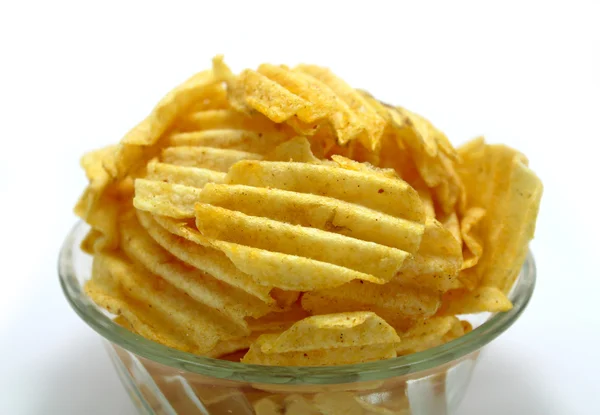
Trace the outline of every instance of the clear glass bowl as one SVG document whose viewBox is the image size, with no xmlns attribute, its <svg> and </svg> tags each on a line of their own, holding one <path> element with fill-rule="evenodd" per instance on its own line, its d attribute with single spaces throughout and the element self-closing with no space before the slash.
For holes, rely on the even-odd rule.
<svg viewBox="0 0 600 415">
<path fill-rule="evenodd" d="M 356 414 L 441 415 L 454 413 L 465 393 L 481 348 L 498 336 L 513 324 L 528 304 L 534 288 L 536 274 L 533 256 L 528 255 L 515 286 L 509 296 L 514 305 L 513 309 L 504 313 L 463 316 L 473 324 L 475 330 L 446 344 L 422 352 L 383 361 L 332 367 L 279 367 L 252 365 L 198 356 L 172 349 L 148 340 L 125 329 L 113 322 L 108 314 L 93 303 L 83 292 L 83 284 L 91 275 L 91 257 L 80 250 L 79 245 L 89 228 L 81 222 L 75 226 L 66 239 L 59 256 L 59 276 L 64 293 L 73 308 L 88 325 L 103 337 L 107 350 L 124 386 L 141 414 L 268 415 Z"/>
</svg>

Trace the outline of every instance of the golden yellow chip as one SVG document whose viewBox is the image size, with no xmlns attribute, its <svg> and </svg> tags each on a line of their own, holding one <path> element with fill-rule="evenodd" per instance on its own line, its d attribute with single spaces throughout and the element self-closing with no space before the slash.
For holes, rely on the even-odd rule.
<svg viewBox="0 0 600 415">
<path fill-rule="evenodd" d="M 384 176 L 338 168 L 333 166 L 301 163 L 256 161 L 250 160 L 244 160 L 233 165 L 227 174 L 227 184 L 242 184 L 259 187 L 269 187 L 284 190 L 321 195 L 360 205 L 397 217 L 406 219 L 420 223 L 424 223 L 424 214 L 423 207 L 417 192 L 405 182 L 399 179 L 392 179 Z"/>
<path fill-rule="evenodd" d="M 436 313 L 441 303 L 440 295 L 436 292 L 421 288 L 407 287 L 394 282 L 383 285 L 360 281 L 354 281 L 335 288 L 304 293 L 301 301 L 302 307 L 313 314 L 324 314 L 354 311 L 373 311 L 394 326 L 401 325 L 408 319 L 412 320 L 431 316 Z"/>
<path fill-rule="evenodd" d="M 419 322 L 415 324 L 407 330 L 399 331 L 401 341 L 397 346 L 396 350 L 398 355 L 403 355 L 422 351 L 439 345 L 445 343 L 445 336 L 457 327 L 463 328 L 460 322 L 455 316 L 449 316 L 447 317 L 435 317 Z"/>
<path fill-rule="evenodd" d="M 444 294 L 441 307 L 438 314 L 443 315 L 471 314 L 481 312 L 501 312 L 510 310 L 512 307 L 512 303 L 501 290 L 495 287 L 480 286 L 470 291 L 465 289 L 451 290 Z"/>
<path fill-rule="evenodd" d="M 459 171 L 468 190 L 470 204 L 487 207 L 486 216 L 482 219 L 483 249 L 481 257 L 474 269 L 477 279 L 484 286 L 497 287 L 505 293 L 509 291 L 519 273 L 526 256 L 528 243 L 534 237 L 535 225 L 543 188 L 540 180 L 527 166 L 527 160 L 522 154 L 508 147 L 500 145 L 486 145 L 482 139 L 478 139 L 462 147 L 459 152 L 464 162 Z M 476 186 L 483 186 L 485 190 L 476 195 Z"/>
<path fill-rule="evenodd" d="M 272 342 L 264 344 L 260 349 L 265 353 L 270 354 L 291 351 L 305 351 L 326 348 L 341 348 L 393 343 L 399 340 L 394 329 L 382 319 L 372 312 L 349 312 L 307 317 L 299 321 L 281 334 Z"/>
<path fill-rule="evenodd" d="M 348 237 L 319 229 L 297 226 L 265 218 L 252 216 L 206 204 L 198 203 L 196 207 L 196 225 L 202 235 L 212 240 L 228 242 L 259 249 L 307 258 L 336 265 L 374 276 L 368 280 L 380 282 L 391 280 L 409 254 L 401 250 Z"/>
<path fill-rule="evenodd" d="M 287 90 L 282 86 L 259 73 L 251 70 L 244 70 L 240 76 L 240 82 L 244 85 L 245 99 L 246 103 L 251 107 L 265 115 L 274 122 L 279 123 L 288 119 L 301 110 L 311 106 L 311 103 L 292 93 Z"/>
<path fill-rule="evenodd" d="M 148 165 L 147 170 L 146 179 L 151 180 L 183 185 L 199 188 L 202 188 L 205 184 L 210 182 L 219 183 L 223 182 L 226 177 L 225 173 L 203 168 L 188 167 L 151 161 Z"/>
<path fill-rule="evenodd" d="M 216 250 L 202 246 L 180 235 L 173 234 L 158 225 L 151 215 L 138 210 L 137 214 L 141 224 L 155 241 L 165 249 L 182 261 L 202 271 L 207 273 L 224 282 L 240 289 L 268 303 L 272 303 L 273 299 L 269 295 L 271 287 L 259 285 L 251 277 L 234 267 L 227 257 L 220 252 Z M 181 233 L 186 232 L 186 228 L 181 228 Z M 190 237 L 189 233 L 184 233 L 185 236 Z"/>
<path fill-rule="evenodd" d="M 311 103 L 311 105 L 298 110 L 297 115 L 301 123 L 313 124 L 318 121 L 326 120 L 330 122 L 341 145 L 345 144 L 358 135 L 364 128 L 357 116 L 352 112 L 348 105 L 325 84 L 314 78 L 301 72 L 293 71 L 286 67 L 264 64 L 259 67 L 258 72 L 281 85 L 290 92 Z M 299 123 L 291 123 L 297 132 L 304 134 L 313 135 L 316 131 L 313 125 L 303 125 Z"/>
<path fill-rule="evenodd" d="M 245 318 L 249 316 L 257 318 L 267 314 L 272 310 L 263 301 L 236 288 L 223 283 L 211 275 L 190 267 L 173 256 L 152 239 L 139 223 L 134 215 L 128 215 L 119 223 L 122 230 L 122 247 L 128 257 L 144 265 L 148 270 L 162 278 L 198 302 L 214 309 L 223 314 L 244 329 L 248 328 Z"/>
<path fill-rule="evenodd" d="M 366 148 L 372 151 L 377 150 L 380 145 L 380 140 L 386 125 L 386 121 L 372 108 L 364 97 L 358 92 L 341 79 L 337 77 L 328 69 L 314 65 L 300 65 L 295 68 L 296 71 L 307 74 L 322 82 L 330 88 L 346 103 L 359 119 L 365 130 L 365 136 L 360 138 Z"/>
<path fill-rule="evenodd" d="M 198 147 L 181 146 L 179 147 L 171 147 L 167 148 L 162 151 L 161 160 L 165 163 L 175 164 L 181 166 L 205 168 L 219 172 L 227 172 L 232 165 L 241 160 L 259 160 L 264 158 L 259 154 L 236 150 L 196 146 Z"/>
<path fill-rule="evenodd" d="M 461 284 L 458 278 L 462 263 L 462 247 L 450 231 L 433 218 L 428 218 L 426 224 L 420 247 L 416 255 L 406 261 L 394 280 L 404 284 L 427 288 L 444 292 L 450 289 L 459 288 Z"/>
<path fill-rule="evenodd" d="M 199 201 L 212 205 L 241 212 L 248 215 L 267 218 L 295 225 L 319 229 L 365 241 L 369 241 L 415 254 L 419 246 L 425 225 L 395 217 L 358 205 L 323 196 L 268 188 L 263 188 L 241 185 L 209 184 L 201 191 Z"/>
<path fill-rule="evenodd" d="M 144 179 L 135 179 L 135 196 L 133 200 L 133 204 L 135 208 L 155 214 L 181 219 L 194 217 L 194 206 L 198 201 L 200 197 L 200 189 L 184 185 Z"/>
<path fill-rule="evenodd" d="M 264 153 L 276 147 L 277 145 L 286 140 L 287 136 L 282 133 L 270 133 L 256 132 L 244 130 L 226 129 L 216 129 L 212 130 L 207 130 L 177 133 L 169 136 L 169 144 L 173 146 L 187 146 L 210 147 L 237 150 L 254 153 Z"/>
<path fill-rule="evenodd" d="M 133 328 L 135 332 L 149 339 L 168 346 L 189 352 L 196 352 L 196 346 L 188 339 L 180 328 L 168 321 L 162 313 L 150 307 L 145 303 L 139 302 L 125 294 L 127 292 L 112 275 L 111 264 L 111 258 L 101 253 L 97 253 L 94 257 L 92 273 L 92 278 L 86 282 L 85 289 L 86 294 L 97 304 L 113 314 L 122 316 Z"/>
<path fill-rule="evenodd" d="M 357 346 L 344 348 L 343 351 L 336 349 L 321 349 L 298 352 L 293 351 L 281 353 L 273 353 L 267 354 L 261 351 L 262 346 L 267 345 L 279 336 L 275 334 L 265 334 L 260 336 L 241 360 L 242 363 L 276 366 L 327 366 L 360 363 L 385 359 L 396 357 L 395 346 L 392 344 L 382 344 L 366 346 Z"/>
</svg>

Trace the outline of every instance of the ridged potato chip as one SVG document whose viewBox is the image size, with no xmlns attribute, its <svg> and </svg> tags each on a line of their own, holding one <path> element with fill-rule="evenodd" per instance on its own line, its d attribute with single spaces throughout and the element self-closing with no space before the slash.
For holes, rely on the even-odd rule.
<svg viewBox="0 0 600 415">
<path fill-rule="evenodd" d="M 453 331 L 458 330 L 464 332 L 462 323 L 454 316 L 446 317 L 433 317 L 429 319 L 418 322 L 408 329 L 404 330 L 398 332 L 401 340 L 396 349 L 398 355 L 403 355 L 422 351 L 442 344 L 453 339 Z"/>
<path fill-rule="evenodd" d="M 151 180 L 194 187 L 201 188 L 207 183 L 223 183 L 226 177 L 225 173 L 203 168 L 179 166 L 177 165 L 162 163 L 155 161 L 151 161 L 148 165 L 146 179 Z"/>
<path fill-rule="evenodd" d="M 253 296 L 220 281 L 211 275 L 191 267 L 173 256 L 152 239 L 138 221 L 135 215 L 128 215 L 121 223 L 123 249 L 127 256 L 140 263 L 151 272 L 159 276 L 196 301 L 214 309 L 221 313 L 245 330 L 248 326 L 245 320 L 246 317 L 260 317 L 269 313 L 271 309 L 267 304 Z"/>
<path fill-rule="evenodd" d="M 155 220 L 147 213 L 138 211 L 137 214 L 141 224 L 155 241 L 165 249 L 182 261 L 203 271 L 228 284 L 238 288 L 268 303 L 272 303 L 273 299 L 269 295 L 271 287 L 259 285 L 251 277 L 235 268 L 225 255 L 214 249 L 199 245 L 180 236 L 172 234 L 157 224 Z"/>
<path fill-rule="evenodd" d="M 269 187 L 278 189 L 326 196 L 367 207 L 392 216 L 423 223 L 425 218 L 422 204 L 416 191 L 402 180 L 325 165 L 283 162 L 274 162 L 246 160 L 233 165 L 228 172 L 227 179 L 227 184 L 242 184 L 264 188 Z"/>
<path fill-rule="evenodd" d="M 308 317 L 299 321 L 280 334 L 269 334 L 261 335 L 242 360 L 248 363 L 271 365 L 307 365 L 312 366 L 351 363 L 356 363 L 393 357 L 394 353 L 394 344 L 400 341 L 394 329 L 382 319 L 372 312 L 354 312 Z"/>
<path fill-rule="evenodd" d="M 536 219 L 543 190 L 542 182 L 527 166 L 527 159 L 520 153 L 508 147 L 500 145 L 486 145 L 483 139 L 478 139 L 458 149 L 463 161 L 459 172 L 468 190 L 468 202 L 472 205 L 486 207 L 486 214 L 481 223 L 483 237 L 483 251 L 474 271 L 477 280 L 482 286 L 497 287 L 506 294 L 510 290 L 526 257 L 528 244 L 534 235 Z M 477 194 L 476 187 L 484 185 L 486 190 Z"/>
<path fill-rule="evenodd" d="M 302 307 L 313 314 L 324 314 L 354 311 L 372 311 L 394 326 L 402 325 L 407 321 L 426 318 L 435 314 L 441 303 L 440 295 L 436 292 L 421 288 L 408 287 L 393 282 L 383 285 L 360 281 L 353 281 L 335 288 L 304 293 L 302 297 Z"/>
<path fill-rule="evenodd" d="M 502 312 L 512 309 L 512 303 L 498 287 L 479 286 L 471 291 L 465 289 L 453 290 L 446 292 L 443 296 L 442 305 L 438 313 L 440 315 L 446 315 L 469 314 L 481 312 Z"/>
<path fill-rule="evenodd" d="M 227 172 L 232 165 L 241 160 L 259 160 L 264 157 L 259 154 L 237 150 L 195 146 L 182 146 L 178 147 L 169 147 L 164 149 L 161 156 L 161 160 L 165 163 L 173 164 L 181 166 L 205 168 L 221 172 Z"/>
<path fill-rule="evenodd" d="M 444 227 L 436 220 L 429 217 L 426 222 L 425 229 L 418 252 L 411 258 L 409 258 L 393 280 L 408 285 L 427 288 L 444 292 L 450 289 L 459 288 L 461 284 L 458 277 L 462 262 L 462 247 L 449 230 Z"/>
<path fill-rule="evenodd" d="M 336 265 L 373 276 L 369 280 L 383 282 L 390 280 L 400 268 L 408 254 L 400 250 L 318 229 L 288 224 L 270 219 L 247 215 L 207 204 L 197 203 L 196 208 L 196 225 L 201 234 L 211 240 L 212 245 L 219 247 L 212 240 L 223 241 L 260 249 L 311 259 Z"/>
</svg>

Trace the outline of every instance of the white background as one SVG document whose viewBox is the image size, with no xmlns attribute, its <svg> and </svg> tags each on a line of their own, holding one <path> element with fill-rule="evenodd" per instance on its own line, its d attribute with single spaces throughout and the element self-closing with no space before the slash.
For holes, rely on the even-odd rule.
<svg viewBox="0 0 600 415">
<path fill-rule="evenodd" d="M 521 319 L 486 350 L 459 414 L 519 414 L 536 415 L 600 414 L 600 313 L 598 308 L 600 284 L 597 199 L 600 104 L 600 47 L 598 3 L 573 1 L 440 3 L 362 1 L 354 4 L 322 1 L 276 2 L 269 8 L 254 0 L 243 6 L 230 2 L 164 3 L 159 7 L 128 2 L 0 2 L 0 284 L 0 414 L 132 414 L 132 409 L 95 334 L 69 308 L 60 291 L 56 273 L 57 250 L 76 217 L 70 211 L 86 181 L 77 163 L 82 152 L 116 141 L 151 109 L 161 95 L 196 71 L 207 68 L 214 53 L 223 53 L 235 70 L 265 62 L 293 64 L 302 61 L 330 66 L 352 85 L 367 89 L 383 100 L 400 104 L 427 116 L 458 144 L 483 133 L 492 142 L 504 142 L 523 150 L 546 185 L 533 249 L 538 263 L 538 284 L 533 300 Z"/>
</svg>

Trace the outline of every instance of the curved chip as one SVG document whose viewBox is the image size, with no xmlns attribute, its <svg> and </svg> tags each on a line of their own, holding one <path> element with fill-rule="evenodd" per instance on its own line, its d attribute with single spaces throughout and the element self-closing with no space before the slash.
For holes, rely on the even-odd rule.
<svg viewBox="0 0 600 415">
<path fill-rule="evenodd" d="M 281 253 L 303 257 L 329 263 L 372 275 L 384 281 L 391 279 L 408 256 L 406 252 L 393 248 L 317 229 L 291 225 L 266 218 L 256 217 L 210 205 L 199 203 L 196 207 L 196 225 L 201 234 L 208 238 Z"/>
<path fill-rule="evenodd" d="M 444 292 L 461 286 L 458 276 L 462 265 L 462 247 L 450 231 L 433 218 L 427 218 L 425 229 L 417 254 L 406 261 L 394 280 L 400 283 L 413 286 L 427 288 Z"/>
<path fill-rule="evenodd" d="M 476 139 L 460 148 L 459 153 L 464 160 L 459 172 L 467 187 L 469 195 L 468 202 L 473 206 L 486 207 L 486 214 L 480 224 L 483 236 L 483 253 L 477 264 L 472 269 L 475 274 L 473 278 L 484 286 L 497 287 L 506 294 L 511 288 L 526 257 L 528 244 L 534 235 L 536 221 L 543 189 L 540 179 L 528 168 L 525 156 L 515 150 L 503 145 L 486 145 L 483 139 Z M 478 188 L 486 189 L 477 193 Z"/>
<path fill-rule="evenodd" d="M 235 265 L 238 269 L 254 278 L 256 282 L 266 286 L 275 287 L 285 290 L 300 291 L 308 291 L 335 287 L 355 279 L 359 279 L 379 283 L 383 282 L 371 275 L 332 264 L 307 258 L 260 249 L 222 241 L 211 241 L 211 244 L 221 250 Z"/>
<path fill-rule="evenodd" d="M 111 275 L 115 282 L 121 285 L 128 296 L 152 309 L 167 324 L 177 328 L 196 348 L 196 353 L 205 353 L 211 350 L 217 343 L 221 339 L 233 338 L 240 331 L 228 321 L 211 309 L 192 300 L 183 293 L 176 290 L 161 278 L 144 271 L 117 255 L 104 254 L 103 259 L 107 270 Z"/>
<path fill-rule="evenodd" d="M 270 189 L 241 185 L 207 184 L 200 194 L 200 201 L 216 206 L 241 212 L 248 215 L 263 217 L 294 225 L 315 228 L 403 250 L 410 253 L 415 253 L 419 246 L 424 229 L 424 225 L 395 217 L 358 205 L 323 196 L 275 189 Z"/>
<path fill-rule="evenodd" d="M 155 214 L 181 219 L 194 217 L 194 205 L 199 201 L 201 189 L 184 185 L 144 179 L 135 179 L 135 196 L 133 200 L 133 204 L 135 208 Z"/>
<path fill-rule="evenodd" d="M 247 160 L 236 163 L 232 166 L 227 175 L 227 184 L 242 184 L 259 187 L 269 187 L 284 190 L 328 196 L 336 199 L 358 204 L 393 216 L 423 223 L 425 218 L 422 203 L 416 191 L 405 182 L 399 179 L 393 179 L 383 176 L 349 170 L 332 166 L 290 162 L 277 162 Z"/>
<path fill-rule="evenodd" d="M 154 240 L 165 249 L 182 261 L 203 271 L 228 284 L 238 288 L 268 303 L 272 303 L 273 299 L 269 295 L 271 287 L 259 285 L 248 275 L 238 270 L 225 255 L 217 250 L 208 247 L 202 246 L 169 232 L 156 223 L 150 214 L 142 211 L 137 211 L 137 215 L 142 225 Z"/>
<path fill-rule="evenodd" d="M 258 68 L 258 72 L 281 85 L 289 91 L 311 103 L 312 105 L 299 109 L 296 114 L 301 121 L 309 124 L 326 119 L 332 126 L 341 145 L 351 140 L 363 131 L 365 127 L 354 112 L 350 108 L 346 102 L 336 95 L 334 91 L 322 82 L 311 76 L 297 71 L 293 71 L 286 67 L 264 64 Z"/>
<path fill-rule="evenodd" d="M 247 329 L 248 325 L 244 319 L 249 316 L 257 318 L 269 313 L 271 309 L 267 304 L 253 296 L 220 281 L 213 276 L 191 267 L 180 261 L 155 242 L 142 227 L 134 215 L 128 215 L 121 221 L 122 245 L 124 252 L 131 258 L 141 264 L 151 272 L 159 276 L 196 301 L 214 309 L 223 314 L 243 329 Z"/>
<path fill-rule="evenodd" d="M 305 293 L 302 297 L 302 307 L 313 314 L 324 314 L 353 311 L 372 311 L 394 326 L 401 325 L 408 319 L 426 318 L 435 314 L 441 303 L 440 295 L 436 292 L 420 288 L 408 287 L 392 282 L 382 285 L 359 281 L 353 281 L 336 288 Z"/>
<path fill-rule="evenodd" d="M 339 349 L 318 349 L 301 352 L 289 352 L 265 354 L 261 349 L 264 345 L 268 345 L 275 340 L 278 336 L 277 334 L 265 334 L 260 336 L 241 360 L 242 363 L 252 364 L 278 366 L 327 366 L 360 363 L 392 358 L 397 356 L 394 344 L 383 344 L 345 348 L 341 354 Z"/>
<path fill-rule="evenodd" d="M 173 147 L 165 148 L 162 152 L 161 159 L 164 163 L 168 163 L 183 166 L 205 168 L 221 172 L 227 172 L 232 165 L 241 160 L 259 160 L 263 158 L 260 154 L 246 152 L 237 150 L 206 147 L 197 147 L 182 146 L 178 147 Z"/>
<path fill-rule="evenodd" d="M 272 149 L 288 137 L 282 133 L 257 132 L 244 130 L 226 129 L 215 129 L 213 130 L 207 130 L 188 132 L 175 133 L 169 137 L 169 143 L 173 146 L 199 146 L 238 150 L 255 153 L 264 153 Z"/>
<path fill-rule="evenodd" d="M 224 182 L 226 175 L 225 173 L 203 168 L 181 166 L 153 161 L 148 164 L 147 169 L 146 179 L 151 180 L 183 185 L 199 188 L 202 188 L 205 184 L 210 182 L 219 183 Z"/>
<path fill-rule="evenodd" d="M 262 352 L 269 354 L 293 351 L 305 351 L 323 349 L 344 348 L 395 343 L 400 341 L 395 330 L 380 317 L 372 312 L 349 312 L 314 316 L 305 318 L 295 323 L 288 329 L 269 342 L 261 346 Z"/>
<path fill-rule="evenodd" d="M 365 132 L 365 136 L 360 138 L 364 145 L 372 151 L 378 149 L 380 145 L 380 139 L 386 126 L 386 121 L 371 107 L 367 101 L 358 91 L 351 87 L 344 81 L 333 74 L 329 69 L 313 65 L 298 65 L 294 70 L 308 75 L 322 82 L 335 92 L 350 108 L 356 115 L 364 126 Z"/>
<path fill-rule="evenodd" d="M 273 133 L 281 131 L 281 125 L 274 123 L 263 115 L 259 113 L 249 115 L 230 109 L 217 109 L 191 113 L 178 122 L 178 131 L 183 132 L 187 132 L 203 130 L 226 129 L 239 129 L 258 132 L 271 132 Z"/>
<path fill-rule="evenodd" d="M 442 305 L 438 313 L 440 315 L 446 315 L 469 314 L 483 312 L 502 312 L 512 310 L 512 303 L 501 290 L 496 287 L 480 286 L 472 290 L 462 289 L 452 290 L 444 293 L 442 300 Z"/>
<path fill-rule="evenodd" d="M 396 349 L 398 355 L 402 355 L 419 352 L 442 344 L 465 333 L 461 322 L 454 316 L 447 316 L 445 317 L 433 317 L 423 321 L 418 322 L 408 329 L 398 331 L 401 340 Z M 461 331 L 458 333 L 453 332 L 457 329 Z"/>
<path fill-rule="evenodd" d="M 291 93 L 282 86 L 259 73 L 251 70 L 245 70 L 240 74 L 238 82 L 243 86 L 245 96 L 244 97 L 245 102 L 252 108 L 260 112 L 276 123 L 281 123 L 296 114 L 300 110 L 311 106 L 313 104 L 296 95 Z"/>
</svg>

